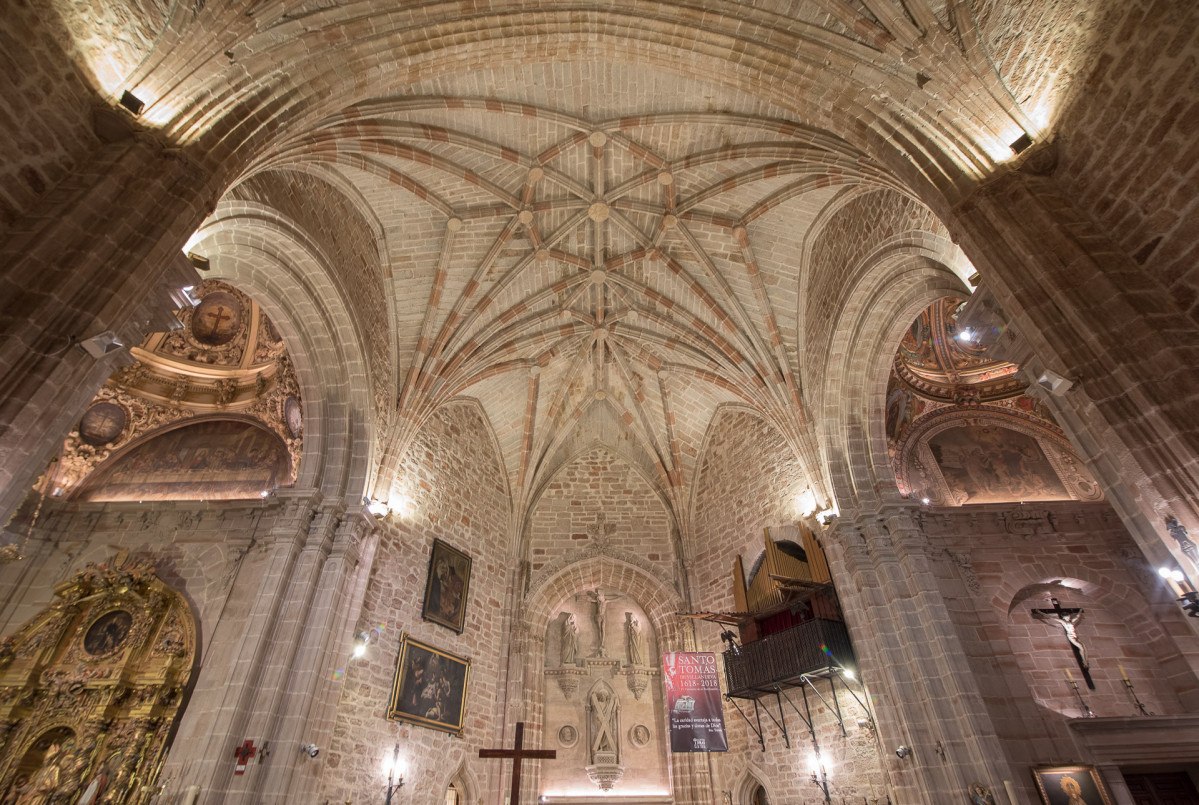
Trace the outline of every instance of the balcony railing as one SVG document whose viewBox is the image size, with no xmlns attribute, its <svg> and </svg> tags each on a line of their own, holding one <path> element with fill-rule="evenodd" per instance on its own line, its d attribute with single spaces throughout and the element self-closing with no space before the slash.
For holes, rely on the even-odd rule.
<svg viewBox="0 0 1199 805">
<path fill-rule="evenodd" d="M 845 624 L 841 621 L 814 619 L 741 646 L 736 653 L 732 650 L 724 652 L 726 691 L 729 695 L 746 698 L 755 698 L 760 694 L 773 691 L 776 686 L 784 687 L 796 683 L 803 674 L 811 673 L 835 664 L 821 647 L 825 645 L 838 663 L 850 666 L 854 661 L 852 646 Z"/>
</svg>

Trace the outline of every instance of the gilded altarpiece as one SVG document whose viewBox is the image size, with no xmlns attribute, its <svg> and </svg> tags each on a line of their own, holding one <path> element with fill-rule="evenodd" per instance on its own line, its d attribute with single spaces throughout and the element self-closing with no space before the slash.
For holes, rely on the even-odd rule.
<svg viewBox="0 0 1199 805">
<path fill-rule="evenodd" d="M 192 672 L 196 643 L 195 623 L 188 603 L 158 578 L 151 564 L 118 560 L 110 565 L 91 565 L 54 589 L 58 600 L 0 645 L 0 801 L 47 805 L 51 802 L 146 803 L 157 792 L 158 777 L 175 721 L 180 713 Z"/>
</svg>

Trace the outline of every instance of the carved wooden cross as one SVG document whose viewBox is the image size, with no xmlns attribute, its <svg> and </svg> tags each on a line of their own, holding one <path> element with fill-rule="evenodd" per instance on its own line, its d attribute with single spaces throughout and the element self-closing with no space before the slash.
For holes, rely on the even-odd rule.
<svg viewBox="0 0 1199 805">
<path fill-rule="evenodd" d="M 1077 634 L 1076 627 L 1083 614 L 1083 610 L 1078 608 L 1063 608 L 1057 598 L 1051 597 L 1052 609 L 1032 609 L 1033 616 L 1043 620 L 1055 620 L 1063 629 L 1088 688 L 1094 690 L 1095 686 L 1089 672 L 1089 664 L 1086 654 L 1086 650 Z"/>
<path fill-rule="evenodd" d="M 235 765 L 235 775 L 241 775 L 245 773 L 247 760 L 256 754 L 256 750 L 251 739 L 246 739 L 243 745 L 235 748 L 234 753 L 238 759 Z"/>
<path fill-rule="evenodd" d="M 521 773 L 521 767 L 523 759 L 556 759 L 556 750 L 523 749 L 524 722 L 518 722 L 515 726 L 514 748 L 510 750 L 502 749 L 479 749 L 479 758 L 498 758 L 502 759 L 511 758 L 514 762 L 510 800 L 510 805 L 518 805 L 519 797 Z"/>
</svg>

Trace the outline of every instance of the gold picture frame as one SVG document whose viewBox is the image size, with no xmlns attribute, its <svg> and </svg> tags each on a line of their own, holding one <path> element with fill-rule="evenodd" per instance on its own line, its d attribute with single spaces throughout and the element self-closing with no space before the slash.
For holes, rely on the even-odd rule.
<svg viewBox="0 0 1199 805">
<path fill-rule="evenodd" d="M 471 661 L 418 640 L 402 632 L 396 670 L 386 715 L 387 720 L 405 722 L 462 736 Z"/>
<path fill-rule="evenodd" d="M 1113 805 L 1113 799 L 1097 768 L 1090 765 L 1079 764 L 1067 766 L 1041 766 L 1033 768 L 1033 776 L 1044 805 Z"/>
<path fill-rule="evenodd" d="M 461 634 L 464 629 L 472 560 L 469 555 L 438 539 L 434 539 L 430 559 L 422 613 L 424 619 L 443 626 Z"/>
</svg>

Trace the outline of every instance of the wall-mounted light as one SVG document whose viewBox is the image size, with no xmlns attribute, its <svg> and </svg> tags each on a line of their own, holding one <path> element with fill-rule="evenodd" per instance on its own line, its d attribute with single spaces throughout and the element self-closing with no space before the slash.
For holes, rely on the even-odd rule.
<svg viewBox="0 0 1199 805">
<path fill-rule="evenodd" d="M 838 512 L 833 508 L 828 508 L 814 514 L 816 518 L 822 525 L 827 526 L 838 516 Z"/>
<path fill-rule="evenodd" d="M 392 754 L 384 759 L 383 769 L 387 774 L 387 785 L 385 805 L 391 805 L 393 793 L 404 785 L 403 769 L 399 755 L 399 746 L 397 742 L 394 747 Z"/>
<path fill-rule="evenodd" d="M 120 99 L 120 104 L 134 115 L 140 116 L 145 107 L 145 102 L 140 99 L 129 91 L 125 90 Z"/>
<path fill-rule="evenodd" d="M 828 771 L 831 766 L 818 749 L 815 749 L 809 759 L 810 773 L 810 781 L 820 789 L 824 797 L 825 803 L 831 803 L 828 775 Z"/>
<path fill-rule="evenodd" d="M 912 754 L 912 749 L 904 745 L 900 745 L 895 751 L 895 753 L 901 760 L 905 758 Z"/>
<path fill-rule="evenodd" d="M 385 517 L 390 514 L 392 510 L 390 504 L 384 501 L 369 501 L 367 505 L 368 511 L 374 516 L 380 518 Z"/>
<path fill-rule="evenodd" d="M 1027 133 L 1023 133 L 1015 140 L 1009 146 L 1015 154 L 1019 154 L 1031 147 L 1033 143 L 1032 137 Z"/>
<path fill-rule="evenodd" d="M 812 515 L 817 509 L 818 505 L 813 490 L 809 487 L 795 496 L 795 507 L 800 517 L 805 518 Z"/>
<path fill-rule="evenodd" d="M 370 634 L 364 631 L 360 631 L 355 636 L 354 646 L 352 654 L 354 658 L 361 658 L 366 653 L 367 647 L 370 641 Z"/>
<path fill-rule="evenodd" d="M 79 342 L 79 346 L 95 358 L 101 358 L 124 347 L 124 345 L 119 338 L 113 331 L 109 330 Z"/>
</svg>

